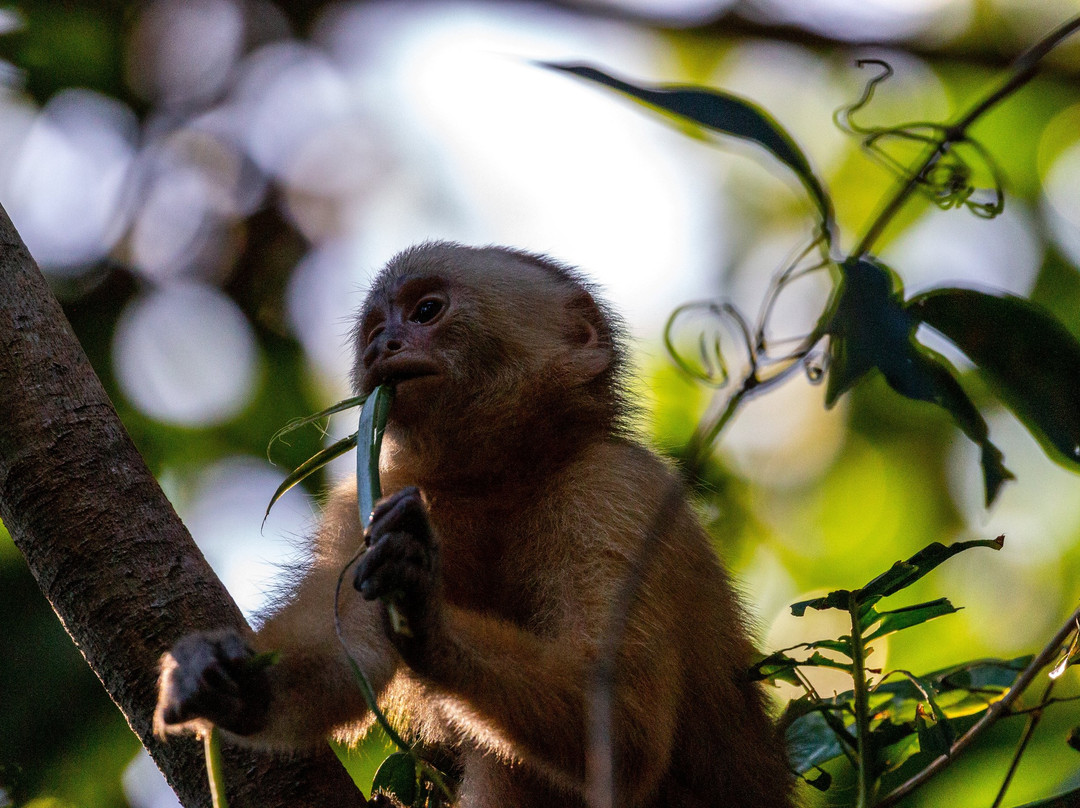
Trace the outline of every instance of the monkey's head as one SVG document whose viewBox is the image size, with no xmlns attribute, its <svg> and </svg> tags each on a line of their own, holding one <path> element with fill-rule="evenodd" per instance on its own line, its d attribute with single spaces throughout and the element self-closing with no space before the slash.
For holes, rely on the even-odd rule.
<svg viewBox="0 0 1080 808">
<path fill-rule="evenodd" d="M 542 256 L 501 248 L 476 248 L 435 241 L 412 248 L 394 257 L 375 279 L 358 316 L 355 332 L 357 357 L 352 380 L 358 392 L 369 392 L 378 384 L 393 384 L 396 394 L 389 420 L 398 437 L 426 443 L 458 439 L 498 441 L 505 451 L 513 432 L 522 440 L 549 440 L 560 432 L 580 438 L 583 430 L 607 434 L 620 427 L 623 415 L 621 326 L 576 272 Z"/>
</svg>

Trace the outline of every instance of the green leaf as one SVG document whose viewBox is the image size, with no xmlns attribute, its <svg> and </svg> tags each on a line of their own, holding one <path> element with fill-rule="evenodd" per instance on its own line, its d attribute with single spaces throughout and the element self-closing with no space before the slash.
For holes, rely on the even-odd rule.
<svg viewBox="0 0 1080 808">
<path fill-rule="evenodd" d="M 843 754 L 842 742 L 822 712 L 816 711 L 805 715 L 790 724 L 785 734 L 785 743 L 790 766 L 796 773 L 801 774 L 838 757 Z"/>
<path fill-rule="evenodd" d="M 915 724 L 919 739 L 920 751 L 924 752 L 936 757 L 946 754 L 951 749 L 951 738 L 952 734 L 947 721 L 939 721 L 927 716 L 920 708 L 916 713 Z"/>
<path fill-rule="evenodd" d="M 1019 674 L 1031 660 L 1031 656 L 1010 660 L 986 659 L 970 661 L 916 677 L 905 671 L 893 671 L 909 677 L 901 680 L 880 682 L 871 693 L 873 709 L 878 712 L 887 712 L 895 719 L 903 714 L 913 714 L 916 703 L 930 703 L 933 710 L 951 718 L 960 718 L 980 714 L 1007 692 Z"/>
<path fill-rule="evenodd" d="M 850 601 L 851 592 L 847 590 L 836 590 L 823 597 L 795 603 L 790 606 L 792 615 L 798 617 L 804 616 L 806 609 L 811 608 L 817 610 L 835 609 L 848 610 Z"/>
<path fill-rule="evenodd" d="M 413 804 L 416 798 L 417 790 L 417 778 L 416 763 L 413 757 L 405 752 L 397 752 L 389 755 L 380 766 L 374 777 L 371 790 L 373 795 L 377 790 L 394 796 L 403 804 L 408 806 Z"/>
<path fill-rule="evenodd" d="M 803 780 L 809 785 L 819 791 L 823 792 L 828 790 L 832 783 L 832 777 L 826 770 L 818 769 L 819 774 L 814 778 L 803 776 Z"/>
<path fill-rule="evenodd" d="M 381 384 L 373 390 L 361 410 L 358 427 L 357 456 L 357 502 L 361 524 L 365 530 L 369 526 L 375 503 L 382 497 L 379 464 L 382 439 L 393 398 L 393 388 Z M 412 637 L 412 631 L 393 596 L 382 599 L 386 604 L 390 620 L 394 633 Z"/>
<path fill-rule="evenodd" d="M 817 206 L 823 222 L 826 237 L 830 239 L 834 228 L 832 206 L 823 186 L 811 169 L 809 161 L 790 135 L 764 110 L 752 102 L 732 94 L 707 88 L 674 85 L 646 86 L 632 84 L 588 65 L 580 64 L 541 63 L 544 67 L 568 73 L 613 89 L 639 102 L 674 116 L 681 121 L 702 126 L 713 131 L 752 141 L 763 147 L 794 171 Z"/>
<path fill-rule="evenodd" d="M 357 447 L 357 486 L 358 506 L 362 525 L 366 529 L 369 523 L 374 504 L 381 496 L 381 487 L 379 473 L 379 459 L 382 439 L 393 396 L 393 388 L 380 385 L 374 389 L 364 404 L 359 417 Z"/>
<path fill-rule="evenodd" d="M 337 457 L 353 449 L 357 444 L 357 433 L 353 434 L 339 440 L 315 454 L 296 469 L 280 484 L 269 502 L 263 520 L 264 524 L 273 506 L 287 491 Z"/>
<path fill-rule="evenodd" d="M 1049 798 L 1042 799 L 1019 806 L 1017 808 L 1075 808 L 1080 802 L 1080 787 Z"/>
<path fill-rule="evenodd" d="M 993 540 L 973 540 L 944 545 L 938 542 L 934 542 L 906 560 L 896 562 L 889 570 L 878 576 L 855 593 L 861 602 L 873 596 L 886 597 L 904 589 L 923 577 L 952 556 L 969 549 L 977 547 L 989 547 L 998 551 L 1003 546 L 1004 537 L 1000 536 Z"/>
<path fill-rule="evenodd" d="M 362 406 L 367 397 L 366 395 L 360 395 L 343 400 L 317 413 L 294 419 L 277 431 L 271 438 L 268 445 L 268 453 L 273 444 L 287 434 L 309 424 L 316 423 L 329 416 L 358 406 Z"/>
<path fill-rule="evenodd" d="M 896 358 L 908 352 L 910 336 L 913 332 L 912 319 L 902 308 L 900 280 L 891 269 L 873 259 L 847 259 L 841 266 L 841 280 L 835 291 L 825 318 L 824 332 L 830 336 L 828 370 L 825 398 L 825 407 L 832 407 L 840 397 L 872 369 L 890 365 Z"/>
<path fill-rule="evenodd" d="M 1038 440 L 1050 457 L 1074 471 L 1080 471 L 1080 342 L 1046 310 L 1031 301 L 1014 296 L 988 294 L 971 289 L 945 288 L 915 296 L 906 305 L 907 311 L 954 342 L 984 373 L 995 393 Z"/>
<path fill-rule="evenodd" d="M 769 681 L 773 682 L 782 681 L 795 685 L 802 685 L 796 671 L 800 663 L 779 650 L 761 659 L 751 667 L 748 673 L 752 681 Z"/>
<path fill-rule="evenodd" d="M 937 600 L 907 607 L 901 609 L 876 613 L 876 618 L 873 622 L 880 622 L 878 628 L 863 638 L 865 643 L 898 631 L 929 621 L 938 617 L 954 613 L 960 611 L 946 599 L 942 598 Z"/>
<path fill-rule="evenodd" d="M 778 651 L 763 658 L 750 668 L 750 677 L 756 681 L 765 680 L 779 680 L 798 685 L 803 684 L 794 671 L 800 667 L 825 667 L 843 670 L 850 673 L 852 669 L 851 663 L 827 657 L 816 651 L 804 660 L 795 659 L 782 651 Z M 839 641 L 825 641 L 829 646 L 844 644 Z M 799 647 L 812 648 L 819 644 L 807 644 Z"/>
<path fill-rule="evenodd" d="M 1003 455 L 989 439 L 986 422 L 955 378 L 955 372 L 943 357 L 919 343 L 914 336 L 921 320 L 903 303 L 901 286 L 894 272 L 871 256 L 847 258 L 841 266 L 841 281 L 835 292 L 821 330 L 830 337 L 828 379 L 825 400 L 827 408 L 871 370 L 878 370 L 893 390 L 910 399 L 932 403 L 946 410 L 966 436 L 980 447 L 987 506 L 992 503 L 1005 480 L 1014 478 L 1003 463 Z"/>
</svg>

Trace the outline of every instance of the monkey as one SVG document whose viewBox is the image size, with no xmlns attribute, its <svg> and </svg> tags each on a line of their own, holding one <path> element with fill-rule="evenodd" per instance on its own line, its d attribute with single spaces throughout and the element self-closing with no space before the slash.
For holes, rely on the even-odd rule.
<svg viewBox="0 0 1080 808">
<path fill-rule="evenodd" d="M 456 800 L 460 806 L 585 806 L 589 689 L 613 608 L 636 556 L 650 554 L 618 645 L 612 724 L 616 805 L 769 808 L 793 805 L 793 780 L 760 687 L 748 676 L 754 653 L 746 611 L 670 465 L 640 442 L 629 397 L 624 325 L 577 270 L 544 256 L 513 249 L 427 242 L 398 254 L 375 277 L 355 321 L 353 385 L 359 394 L 390 384 L 395 391 L 383 441 L 380 474 L 384 493 L 365 533 L 357 514 L 355 480 L 334 489 L 312 542 L 310 567 L 254 633 L 208 632 L 186 636 L 163 657 L 155 725 L 161 733 L 216 725 L 229 740 L 268 749 L 299 749 L 331 736 L 350 743 L 362 735 L 372 720 L 334 629 L 334 591 L 340 573 L 362 542 L 368 543 L 338 607 L 345 644 L 391 714 L 400 716 L 418 737 L 451 753 L 461 773 Z M 387 598 L 401 611 L 408 629 L 398 633 L 388 617 Z M 271 666 L 250 665 L 255 654 L 278 653 Z"/>
</svg>

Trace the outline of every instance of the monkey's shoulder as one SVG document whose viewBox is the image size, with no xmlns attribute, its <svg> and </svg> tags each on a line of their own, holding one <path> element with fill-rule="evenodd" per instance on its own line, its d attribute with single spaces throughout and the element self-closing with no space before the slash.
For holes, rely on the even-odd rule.
<svg viewBox="0 0 1080 808">
<path fill-rule="evenodd" d="M 589 446 L 567 470 L 564 476 L 562 492 L 604 512 L 609 507 L 624 513 L 638 514 L 643 517 L 663 505 L 682 514 L 686 508 L 686 499 L 683 484 L 669 463 L 647 447 L 631 440 L 614 438 Z"/>
</svg>

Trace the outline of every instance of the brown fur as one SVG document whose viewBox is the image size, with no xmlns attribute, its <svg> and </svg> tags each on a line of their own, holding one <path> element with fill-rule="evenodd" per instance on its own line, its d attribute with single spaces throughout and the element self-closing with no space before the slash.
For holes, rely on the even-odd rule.
<svg viewBox="0 0 1080 808">
<path fill-rule="evenodd" d="M 463 767 L 461 806 L 583 805 L 587 684 L 617 594 L 643 544 L 652 556 L 619 652 L 614 724 L 619 806 L 790 806 L 790 777 L 765 712 L 762 693 L 745 676 L 753 652 L 737 595 L 685 501 L 663 516 L 660 534 L 649 533 L 665 495 L 677 482 L 665 464 L 630 438 L 621 384 L 623 363 L 617 323 L 572 271 L 537 256 L 501 249 L 428 244 L 398 255 L 377 278 L 358 320 L 356 388 L 369 391 L 378 381 L 399 381 L 386 437 L 382 472 L 384 492 L 419 486 L 438 542 L 441 571 L 434 608 L 439 628 L 412 669 L 403 663 L 383 627 L 382 606 L 343 588 L 342 619 L 350 649 L 384 700 L 402 710 L 426 739 L 452 746 Z M 269 670 L 270 700 L 266 724 L 246 741 L 285 748 L 315 742 L 330 732 L 349 739 L 364 731 L 366 711 L 333 633 L 332 602 L 337 575 L 361 543 L 353 483 L 334 491 L 314 545 L 315 561 L 294 592 L 251 640 L 257 650 L 279 649 L 281 661 Z M 380 368 L 392 339 L 434 363 L 438 375 L 400 380 Z M 406 323 L 413 305 L 433 290 L 447 306 L 436 323 Z"/>
</svg>

